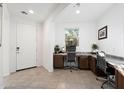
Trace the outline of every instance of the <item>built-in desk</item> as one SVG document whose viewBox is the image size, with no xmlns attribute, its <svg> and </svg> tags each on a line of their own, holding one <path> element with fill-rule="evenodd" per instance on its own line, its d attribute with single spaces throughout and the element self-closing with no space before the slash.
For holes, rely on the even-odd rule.
<svg viewBox="0 0 124 93">
<path fill-rule="evenodd" d="M 124 64 L 123 66 L 124 62 L 123 60 L 119 60 L 111 58 L 107 58 L 105 59 L 109 62 L 107 63 L 112 66 L 115 70 L 115 78 L 116 88 L 119 89 L 124 89 Z"/>
<path fill-rule="evenodd" d="M 56 68 L 63 69 L 64 67 L 64 57 L 65 55 L 61 53 L 62 54 L 54 54 L 53 57 L 53 65 L 54 69 L 58 69 Z"/>
<path fill-rule="evenodd" d="M 90 68 L 92 72 L 96 74 L 98 73 L 95 73 L 99 71 L 96 71 L 96 56 L 89 53 L 76 52 L 78 53 L 76 53 L 76 57 L 78 64 L 78 68 L 84 70 L 90 70 Z M 67 53 L 61 53 L 57 54 L 53 54 L 53 62 L 54 66 L 53 64 L 54 68 L 55 69 L 59 69 L 57 68 L 61 69 L 64 68 L 64 62 L 66 59 Z"/>
<path fill-rule="evenodd" d="M 100 71 L 96 69 L 96 55 L 93 55 L 89 53 L 76 53 L 76 56 L 78 61 L 78 65 L 79 69 L 87 69 L 91 70 L 94 74 L 99 76 L 100 74 L 101 76 L 101 72 Z M 115 58 L 106 57 L 106 61 L 107 61 L 109 65 L 115 69 L 115 76 L 116 88 L 120 89 L 124 89 L 124 65 L 121 64 L 124 64 L 124 60 L 119 60 Z M 57 68 L 64 68 L 64 60 L 67 54 L 68 53 L 60 53 L 58 54 L 53 54 L 54 59 L 53 62 L 55 70 Z"/>
</svg>

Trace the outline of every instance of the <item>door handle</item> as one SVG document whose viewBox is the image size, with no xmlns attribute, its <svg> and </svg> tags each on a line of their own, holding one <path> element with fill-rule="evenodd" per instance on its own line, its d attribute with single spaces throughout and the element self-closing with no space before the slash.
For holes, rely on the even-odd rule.
<svg viewBox="0 0 124 93">
<path fill-rule="evenodd" d="M 21 49 L 19 48 L 21 47 L 16 47 L 17 50 Z"/>
<path fill-rule="evenodd" d="M 16 53 L 20 53 L 19 52 L 20 47 L 16 47 Z"/>
</svg>

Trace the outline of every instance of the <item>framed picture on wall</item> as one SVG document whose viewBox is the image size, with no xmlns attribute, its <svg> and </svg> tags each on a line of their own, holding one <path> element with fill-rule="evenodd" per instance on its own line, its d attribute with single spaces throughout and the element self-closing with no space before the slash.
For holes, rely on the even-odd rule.
<svg viewBox="0 0 124 93">
<path fill-rule="evenodd" d="M 104 39 L 107 38 L 107 26 L 104 26 L 104 27 L 98 30 L 98 40 Z"/>
</svg>

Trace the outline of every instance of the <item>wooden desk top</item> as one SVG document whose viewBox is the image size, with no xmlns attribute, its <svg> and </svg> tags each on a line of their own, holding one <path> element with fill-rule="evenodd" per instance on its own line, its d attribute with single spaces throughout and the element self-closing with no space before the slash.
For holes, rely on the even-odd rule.
<svg viewBox="0 0 124 93">
<path fill-rule="evenodd" d="M 77 52 L 76 55 L 77 56 L 91 56 L 96 58 L 96 55 L 94 55 L 90 53 Z M 66 53 L 59 53 L 57 54 L 53 54 L 55 55 L 59 55 L 66 56 L 68 54 Z"/>
<path fill-rule="evenodd" d="M 115 62 L 110 62 L 108 61 L 109 64 L 113 66 L 116 70 L 124 76 L 124 66 L 121 65 L 123 64 L 113 63 Z"/>
</svg>

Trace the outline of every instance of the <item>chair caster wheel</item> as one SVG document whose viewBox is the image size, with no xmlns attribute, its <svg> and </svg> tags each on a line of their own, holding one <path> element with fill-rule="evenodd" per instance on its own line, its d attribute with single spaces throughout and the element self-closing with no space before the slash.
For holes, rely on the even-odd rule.
<svg viewBox="0 0 124 93">
<path fill-rule="evenodd" d="M 104 89 L 102 85 L 101 87 L 103 89 Z"/>
</svg>

